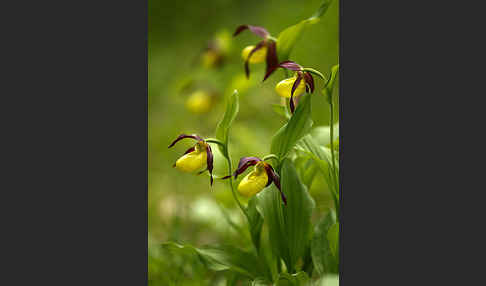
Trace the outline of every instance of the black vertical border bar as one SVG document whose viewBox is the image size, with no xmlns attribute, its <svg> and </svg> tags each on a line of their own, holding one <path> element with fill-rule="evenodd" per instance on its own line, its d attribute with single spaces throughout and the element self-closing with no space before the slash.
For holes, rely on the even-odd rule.
<svg viewBox="0 0 486 286">
<path fill-rule="evenodd" d="M 145 165 L 145 175 L 144 204 L 143 211 L 144 209 L 144 225 L 145 231 L 144 242 L 145 251 L 144 253 L 145 263 L 142 264 L 142 273 L 146 273 L 143 278 L 143 285 L 148 285 L 148 2 L 149 0 L 143 1 L 144 5 L 144 25 L 145 51 L 144 56 L 145 64 L 144 75 L 145 89 L 144 93 L 145 97 L 145 107 L 144 111 L 145 117 Z"/>
<path fill-rule="evenodd" d="M 12 18 L 7 30 L 16 36 L 12 39 L 5 38 L 5 43 L 13 47 L 6 58 L 14 62 L 8 69 L 2 85 L 12 88 L 2 97 L 16 102 L 1 105 L 11 113 L 4 120 L 14 132 L 2 128 L 2 143 L 14 142 L 10 146 L 2 149 L 13 158 L 1 157 L 7 170 L 1 178 L 10 185 L 1 189 L 3 195 L 17 196 L 16 200 L 2 198 L 3 206 L 13 208 L 3 216 L 13 227 L 2 227 L 2 237 L 13 238 L 5 244 L 12 254 L 2 252 L 2 258 L 8 258 L 8 270 L 4 275 L 17 282 L 0 284 L 95 285 L 147 285 L 148 281 L 148 75 L 148 1 L 83 1 L 74 3 L 36 3 L 29 5 L 19 5 L 19 10 L 5 9 Z M 35 283 L 26 283 L 29 278 Z"/>
</svg>

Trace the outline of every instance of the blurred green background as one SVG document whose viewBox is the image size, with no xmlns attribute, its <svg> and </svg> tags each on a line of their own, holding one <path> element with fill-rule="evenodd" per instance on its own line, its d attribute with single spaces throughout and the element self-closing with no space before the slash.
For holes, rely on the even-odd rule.
<svg viewBox="0 0 486 286">
<path fill-rule="evenodd" d="M 167 146 L 181 133 L 196 133 L 203 137 L 213 137 L 217 123 L 223 115 L 225 107 L 225 99 L 236 87 L 240 92 L 240 111 L 230 131 L 230 150 L 234 166 L 242 156 L 263 156 L 269 153 L 271 138 L 285 120 L 273 110 L 273 104 L 281 104 L 281 99 L 274 91 L 275 84 L 284 78 L 284 72 L 279 70 L 262 84 L 265 64 L 250 65 L 251 75 L 249 80 L 245 80 L 241 50 L 246 46 L 255 44 L 261 39 L 247 31 L 235 38 L 230 37 L 237 26 L 243 24 L 263 26 L 275 37 L 285 28 L 311 16 L 320 6 L 322 0 L 265 1 L 196 0 L 176 1 L 149 0 L 148 5 L 148 90 L 149 113 L 148 118 L 148 171 L 149 285 L 226 285 L 227 275 L 208 271 L 196 259 L 185 257 L 160 249 L 157 245 L 168 240 L 195 245 L 232 243 L 243 248 L 250 243 L 247 237 L 241 237 L 228 220 L 236 224 L 244 222 L 233 200 L 227 183 L 216 180 L 214 186 L 210 189 L 208 176 L 204 174 L 199 176 L 179 172 L 171 166 L 195 142 L 187 138 L 169 150 Z M 339 2 L 335 0 L 319 23 L 309 27 L 295 47 L 290 58 L 304 66 L 314 68 L 328 75 L 331 67 L 338 63 L 339 44 L 338 15 Z M 207 68 L 202 63 L 202 55 L 210 40 L 220 38 L 229 46 L 224 63 L 220 67 Z M 319 92 L 323 85 L 322 80 L 315 78 L 317 91 L 312 98 L 312 110 L 314 126 L 328 125 L 329 119 L 328 105 Z M 316 202 L 316 212 L 321 212 L 331 204 L 322 176 L 318 176 L 310 191 Z M 197 91 L 211 92 L 211 101 L 208 113 L 194 113 L 187 106 L 190 95 Z M 225 175 L 226 166 L 216 153 L 215 169 L 216 175 Z"/>
</svg>

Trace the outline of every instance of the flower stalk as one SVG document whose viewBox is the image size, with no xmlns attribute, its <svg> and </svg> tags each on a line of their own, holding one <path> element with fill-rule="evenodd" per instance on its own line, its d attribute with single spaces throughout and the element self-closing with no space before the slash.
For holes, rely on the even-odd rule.
<svg viewBox="0 0 486 286">
<path fill-rule="evenodd" d="M 234 187 L 233 181 L 233 177 L 231 176 L 229 178 L 229 182 L 234 200 L 235 200 L 238 206 L 241 210 L 249 222 L 249 218 L 248 214 L 246 210 L 241 203 L 238 198 L 236 194 L 236 191 Z M 232 166 L 230 156 L 229 158 L 229 155 L 224 157 L 227 159 L 228 167 L 228 173 L 230 173 L 231 174 L 232 170 Z M 226 145 L 225 148 L 227 155 L 228 153 L 228 149 Z"/>
</svg>

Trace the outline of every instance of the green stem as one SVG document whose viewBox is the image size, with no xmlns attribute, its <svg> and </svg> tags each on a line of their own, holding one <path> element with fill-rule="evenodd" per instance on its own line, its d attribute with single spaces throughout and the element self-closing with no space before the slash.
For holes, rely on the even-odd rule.
<svg viewBox="0 0 486 286">
<path fill-rule="evenodd" d="M 265 156 L 261 159 L 264 161 L 269 160 L 267 159 L 272 159 L 276 160 L 277 164 L 279 161 L 278 155 L 277 157 L 275 154 L 270 154 Z"/>
<path fill-rule="evenodd" d="M 232 167 L 231 160 L 229 155 L 229 151 L 226 143 L 224 148 L 225 152 L 225 158 L 227 159 L 228 167 L 228 173 L 230 174 L 229 181 L 229 182 L 234 200 L 235 200 L 238 206 L 241 210 L 249 222 L 249 218 L 248 214 L 246 210 L 241 203 L 237 197 L 235 189 L 234 190 L 232 171 Z"/>
<path fill-rule="evenodd" d="M 213 138 L 208 138 L 204 140 L 208 143 L 214 143 L 219 145 L 223 147 L 224 148 L 226 148 L 226 145 L 224 143 L 217 139 Z"/>
<path fill-rule="evenodd" d="M 318 76 L 325 81 L 326 81 L 327 84 L 328 80 L 329 79 L 325 79 L 327 78 L 320 72 L 315 69 L 311 68 L 303 68 L 303 71 L 306 71 L 314 74 Z"/>
</svg>

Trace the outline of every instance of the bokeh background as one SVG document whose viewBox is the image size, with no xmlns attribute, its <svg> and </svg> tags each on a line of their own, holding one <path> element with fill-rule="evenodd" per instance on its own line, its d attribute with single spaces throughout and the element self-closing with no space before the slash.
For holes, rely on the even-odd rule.
<svg viewBox="0 0 486 286">
<path fill-rule="evenodd" d="M 243 221 L 233 200 L 227 182 L 216 181 L 211 189 L 208 176 L 204 174 L 197 176 L 180 172 L 171 166 L 194 142 L 187 138 L 171 149 L 166 148 L 180 133 L 196 133 L 203 137 L 213 137 L 216 125 L 224 113 L 226 96 L 236 89 L 240 91 L 240 111 L 230 131 L 230 149 L 234 166 L 242 156 L 263 156 L 269 153 L 271 138 L 284 122 L 284 118 L 274 111 L 274 105 L 281 104 L 281 99 L 274 91 L 275 84 L 285 77 L 284 71 L 278 71 L 265 82 L 261 82 L 265 64 L 250 65 L 251 75 L 250 80 L 245 79 L 241 51 L 247 45 L 256 44 L 261 39 L 247 31 L 235 38 L 230 37 L 239 24 L 248 24 L 265 27 L 275 38 L 285 28 L 311 16 L 320 6 L 322 0 L 297 0 L 275 1 L 251 0 L 241 1 L 219 0 L 191 0 L 179 1 L 149 0 L 148 5 L 148 100 L 149 104 L 148 131 L 148 171 L 149 285 L 224 285 L 228 278 L 224 273 L 210 272 L 196 259 L 161 249 L 158 245 L 168 240 L 195 245 L 231 243 L 244 248 L 249 242 L 248 237 L 243 237 L 234 229 Z M 307 29 L 293 50 L 290 58 L 304 66 L 314 68 L 328 75 L 331 67 L 338 63 L 339 51 L 338 9 L 339 2 L 334 0 L 321 21 Z M 328 125 L 329 119 L 328 105 L 318 91 L 323 87 L 323 81 L 315 77 L 317 88 L 312 100 L 312 114 L 315 126 Z M 207 67 L 204 63 L 204 50 L 212 39 L 224 45 L 226 53 L 224 63 L 217 67 Z M 316 212 L 321 212 L 332 204 L 324 180 L 319 174 L 309 191 L 316 201 Z M 225 175 L 225 164 L 216 153 L 215 171 L 217 175 Z M 197 93 L 210 94 L 210 102 L 204 97 L 197 98 Z"/>
</svg>

